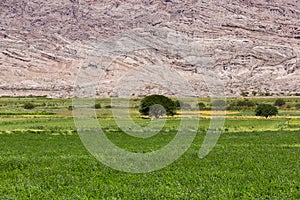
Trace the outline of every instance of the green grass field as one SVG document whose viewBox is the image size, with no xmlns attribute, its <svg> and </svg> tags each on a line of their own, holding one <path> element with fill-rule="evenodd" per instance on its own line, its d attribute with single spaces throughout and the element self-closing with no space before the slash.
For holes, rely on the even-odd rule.
<svg viewBox="0 0 300 200">
<path fill-rule="evenodd" d="M 77 134 L 72 115 L 72 111 L 68 109 L 71 104 L 72 99 L 49 99 L 41 98 L 0 98 L 0 199 L 300 199 L 300 170 L 299 166 L 300 144 L 300 112 L 294 106 L 299 102 L 300 98 L 291 98 L 285 99 L 291 108 L 283 107 L 279 109 L 279 115 L 268 119 L 255 117 L 253 110 L 229 111 L 223 128 L 223 132 L 214 148 L 209 155 L 202 159 L 198 159 L 198 153 L 203 141 L 210 121 L 208 112 L 202 112 L 197 134 L 190 148 L 177 161 L 165 168 L 154 172 L 137 174 L 121 172 L 110 168 L 96 160 L 85 148 Z M 162 148 L 175 137 L 180 120 L 177 116 L 168 118 L 163 130 L 153 137 L 146 139 L 136 138 L 126 135 L 116 124 L 109 108 L 110 99 L 97 99 L 103 108 L 96 110 L 98 120 L 106 135 L 113 143 L 122 148 L 134 152 L 148 152 Z M 132 117 L 138 124 L 147 125 L 151 120 L 140 118 L 137 111 L 138 100 L 133 100 L 132 105 Z M 249 100 L 258 102 L 271 103 L 275 99 L 258 98 Z M 37 106 L 31 110 L 27 110 L 22 107 L 27 102 L 31 102 Z M 185 113 L 184 117 L 193 117 L 193 113 L 198 111 L 193 110 Z M 208 98 L 199 100 L 209 104 Z M 228 103 L 236 99 L 228 99 Z"/>
</svg>

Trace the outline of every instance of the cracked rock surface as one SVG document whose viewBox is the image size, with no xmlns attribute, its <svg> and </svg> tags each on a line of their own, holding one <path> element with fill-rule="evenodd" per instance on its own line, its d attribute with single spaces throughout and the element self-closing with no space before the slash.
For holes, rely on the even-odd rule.
<svg viewBox="0 0 300 200">
<path fill-rule="evenodd" d="M 130 91 L 129 96 L 142 96 L 152 93 L 159 93 L 172 96 L 191 96 L 191 94 L 185 94 L 176 79 L 184 80 L 195 96 L 207 96 L 211 89 L 209 84 L 217 79 L 224 83 L 224 93 L 229 96 L 239 96 L 243 93 L 266 95 L 264 94 L 287 95 L 300 93 L 300 0 L 226 0 L 222 1 L 212 0 L 205 1 L 187 0 L 151 0 L 147 1 L 127 0 L 72 0 L 68 1 L 20 0 L 0 0 L 0 95 L 18 96 L 31 95 L 46 95 L 50 97 L 74 97 L 73 88 L 81 66 L 89 68 L 80 72 L 87 82 L 93 77 L 99 77 L 96 93 L 97 97 L 120 96 L 124 95 L 124 91 Z M 97 69 L 99 76 L 95 75 L 93 69 Z M 154 77 L 147 78 L 146 73 Z M 134 92 L 135 82 L 138 86 Z M 164 73 L 160 72 L 164 68 Z"/>
</svg>

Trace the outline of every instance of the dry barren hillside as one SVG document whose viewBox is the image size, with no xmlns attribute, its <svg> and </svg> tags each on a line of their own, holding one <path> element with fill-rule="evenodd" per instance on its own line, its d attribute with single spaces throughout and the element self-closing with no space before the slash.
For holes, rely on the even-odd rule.
<svg viewBox="0 0 300 200">
<path fill-rule="evenodd" d="M 165 73 L 160 73 L 161 68 L 153 68 L 153 65 L 160 65 L 171 71 L 166 74 L 176 72 L 179 78 L 187 81 L 190 88 L 198 95 L 208 95 L 208 89 L 202 77 L 218 78 L 224 82 L 226 95 L 237 96 L 242 93 L 251 95 L 256 94 L 263 95 L 267 94 L 284 95 L 300 93 L 300 0 L 208 0 L 204 1 L 186 0 L 72 0 L 53 1 L 37 0 L 0 0 L 0 95 L 20 96 L 25 95 L 47 95 L 51 97 L 69 97 L 73 95 L 73 87 L 80 67 L 92 56 L 93 60 L 88 66 L 92 66 L 96 58 L 108 53 L 104 56 L 109 60 L 109 65 L 103 66 L 94 63 L 94 67 L 102 70 L 97 93 L 98 97 L 117 96 L 124 91 L 133 89 L 132 83 L 141 81 L 136 92 L 131 92 L 131 96 L 142 96 L 149 93 L 160 93 L 172 95 L 181 91 L 179 82 L 174 81 L 174 76 L 170 81 Z M 144 74 L 156 76 L 161 75 L 160 79 L 166 81 L 165 86 L 155 82 Z M 168 84 L 173 86 L 177 91 L 170 91 Z M 87 81 L 92 72 L 86 74 Z M 134 45 L 138 48 L 142 46 L 141 50 L 135 50 Z M 199 57 L 196 60 L 190 56 Z"/>
</svg>

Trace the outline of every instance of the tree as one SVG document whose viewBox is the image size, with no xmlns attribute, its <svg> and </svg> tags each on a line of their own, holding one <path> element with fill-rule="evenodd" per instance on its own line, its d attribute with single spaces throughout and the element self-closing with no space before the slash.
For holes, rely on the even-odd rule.
<svg viewBox="0 0 300 200">
<path fill-rule="evenodd" d="M 206 107 L 204 103 L 203 102 L 199 102 L 198 105 L 199 110 L 205 110 Z"/>
<path fill-rule="evenodd" d="M 176 106 L 174 102 L 169 98 L 162 95 L 151 95 L 142 99 L 141 102 L 139 111 L 142 115 L 146 115 L 152 117 L 158 118 L 165 115 L 172 116 L 176 113 Z"/>
<path fill-rule="evenodd" d="M 286 102 L 282 99 L 276 99 L 275 103 L 273 104 L 276 106 L 282 106 L 286 104 Z"/>
<path fill-rule="evenodd" d="M 35 105 L 29 102 L 28 102 L 26 103 L 25 103 L 23 107 L 25 108 L 23 109 L 34 109 L 35 107 Z"/>
<path fill-rule="evenodd" d="M 256 109 L 255 112 L 257 117 L 258 116 L 263 116 L 267 118 L 270 116 L 276 116 L 278 114 L 278 110 L 277 107 L 274 106 L 269 104 L 259 104 Z"/>
</svg>

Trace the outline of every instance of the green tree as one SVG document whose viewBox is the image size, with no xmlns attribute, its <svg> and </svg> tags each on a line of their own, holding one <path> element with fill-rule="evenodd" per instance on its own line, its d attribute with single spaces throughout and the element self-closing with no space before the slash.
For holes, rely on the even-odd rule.
<svg viewBox="0 0 300 200">
<path fill-rule="evenodd" d="M 198 105 L 199 110 L 205 110 L 206 107 L 204 103 L 203 102 L 199 102 Z"/>
<path fill-rule="evenodd" d="M 101 104 L 100 103 L 96 103 L 94 106 L 95 109 L 100 109 L 101 108 Z"/>
<path fill-rule="evenodd" d="M 158 118 L 165 115 L 172 116 L 176 113 L 176 106 L 174 102 L 169 98 L 165 96 L 161 95 L 151 95 L 142 99 L 141 102 L 139 111 L 142 115 L 146 115 L 152 117 Z"/>
<path fill-rule="evenodd" d="M 23 107 L 25 108 L 23 109 L 34 109 L 35 107 L 35 105 L 29 102 L 28 102 L 26 103 L 25 103 Z"/>
<path fill-rule="evenodd" d="M 278 110 L 277 107 L 274 106 L 269 104 L 259 104 L 256 109 L 255 112 L 257 117 L 258 116 L 263 116 L 267 118 L 270 116 L 276 116 L 278 114 Z"/>
<path fill-rule="evenodd" d="M 282 99 L 276 99 L 275 103 L 273 104 L 276 106 L 282 106 L 286 104 L 286 102 Z"/>
</svg>

